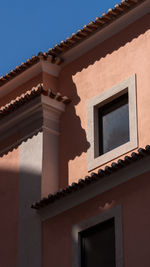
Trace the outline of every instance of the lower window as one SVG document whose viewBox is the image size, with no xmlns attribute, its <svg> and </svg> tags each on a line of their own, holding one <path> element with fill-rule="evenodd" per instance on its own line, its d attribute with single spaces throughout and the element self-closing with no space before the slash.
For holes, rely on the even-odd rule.
<svg viewBox="0 0 150 267">
<path fill-rule="evenodd" d="M 90 228 L 80 233 L 80 241 L 81 253 L 81 266 L 84 267 L 115 267 L 115 261 L 116 263 L 115 256 L 115 225 L 114 218 L 111 219 L 106 221 Z"/>
<path fill-rule="evenodd" d="M 72 236 L 73 240 L 72 245 L 72 255 L 73 259 L 72 263 L 72 267 L 123 267 L 123 261 L 122 238 L 122 234 L 121 211 L 121 206 L 117 206 L 101 213 L 82 222 L 74 226 L 72 232 Z"/>
</svg>

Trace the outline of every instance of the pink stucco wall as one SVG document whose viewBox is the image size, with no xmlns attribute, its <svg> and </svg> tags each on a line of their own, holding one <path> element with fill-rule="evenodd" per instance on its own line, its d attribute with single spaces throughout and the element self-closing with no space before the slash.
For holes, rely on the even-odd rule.
<svg viewBox="0 0 150 267">
<path fill-rule="evenodd" d="M 45 72 L 43 72 L 42 75 L 42 80 L 44 88 L 44 89 L 48 90 L 49 89 L 53 90 L 53 92 L 55 92 L 59 91 L 58 84 L 58 77 L 56 77 L 52 75 Z"/>
<path fill-rule="evenodd" d="M 97 214 L 101 213 L 105 210 L 118 205 L 122 205 L 122 215 L 123 237 L 123 257 L 124 267 L 134 267 L 132 266 L 141 267 L 141 266 L 148 267 L 150 266 L 149 252 L 150 220 L 149 205 L 150 187 L 149 172 L 146 175 L 140 176 L 133 179 L 107 192 L 100 195 L 100 196 L 88 201 L 81 205 L 67 211 L 48 220 L 43 223 L 43 267 L 56 266 L 54 267 L 63 266 L 68 267 L 72 266 L 72 235 L 71 233 L 73 225 L 78 223 Z"/>
<path fill-rule="evenodd" d="M 0 156 L 0 208 L 1 212 L 0 229 L 0 235 L 1 239 L 0 246 L 0 266 L 7 267 L 14 267 L 18 266 L 18 220 L 19 220 L 18 216 L 19 208 L 19 180 L 20 162 L 20 158 L 19 147 L 10 152 L 6 155 Z M 23 85 L 17 87 L 11 92 L 6 95 L 0 99 L 0 106 L 4 105 L 8 103 L 15 98 L 35 86 L 42 81 L 42 75 L 39 75 L 31 79 L 27 82 L 21 84 Z M 2 151 L 6 146 L 10 146 L 18 140 L 18 133 L 16 128 L 16 133 L 8 137 L 0 143 L 0 151 Z"/>
<path fill-rule="evenodd" d="M 0 159 L 0 208 L 1 212 L 0 229 L 1 242 L 0 245 L 0 266 L 7 267 L 14 267 L 18 266 L 20 249 L 19 251 L 20 243 L 22 249 L 24 239 L 21 243 L 21 239 L 19 229 L 19 223 L 22 228 L 24 221 L 20 219 L 19 214 L 19 209 L 24 210 L 24 215 L 26 219 L 27 215 L 27 211 L 29 214 L 27 223 L 25 228 L 27 228 L 28 223 L 34 224 L 36 229 L 36 222 L 33 223 L 32 212 L 30 208 L 31 204 L 35 200 L 32 195 L 36 194 L 36 190 L 40 192 L 36 182 L 37 178 L 41 180 L 42 172 L 35 180 L 35 172 L 32 177 L 32 174 L 28 168 L 21 170 L 22 166 L 21 166 L 24 162 L 21 158 L 21 154 L 20 150 L 21 146 L 5 155 L 5 153 Z M 2 98 L 0 98 L 0 106 L 4 105 L 8 103 L 12 100 L 29 90 L 33 87 L 38 85 L 39 83 L 43 83 L 45 89 L 51 88 L 56 92 L 57 84 L 57 78 L 49 74 L 42 73 L 25 82 L 18 86 L 11 91 Z M 16 133 L 8 137 L 1 141 L 0 146 L 0 151 L 2 151 L 13 144 L 18 140 L 19 136 L 18 130 L 16 127 Z M 21 178 L 20 171 L 22 171 L 22 176 L 26 171 L 26 177 L 30 178 L 30 182 L 27 178 L 27 183 L 23 183 L 23 182 L 19 180 Z M 28 251 L 24 251 L 23 256 L 25 253 L 27 261 L 29 257 L 31 257 L 34 262 L 34 258 L 29 255 Z M 24 194 L 21 200 L 20 191 L 21 189 Z M 27 189 L 27 184 L 30 186 L 30 189 L 25 193 Z M 24 209 L 27 205 L 28 202 L 28 210 Z M 33 160 L 31 157 L 30 168 Z M 29 202 L 28 198 L 32 198 L 32 201 Z M 27 237 L 28 241 L 32 237 Z M 40 193 L 37 198 L 40 199 Z M 19 202 L 24 200 L 23 204 Z M 36 160 L 37 162 L 37 156 L 35 153 Z M 25 188 L 23 192 L 23 184 Z M 42 154 L 39 155 L 42 158 Z M 40 164 L 42 165 L 42 159 Z M 35 191 L 31 193 L 33 189 Z M 40 231 L 38 234 L 40 235 Z M 37 143 L 36 146 L 37 149 Z"/>
<path fill-rule="evenodd" d="M 17 265 L 18 242 L 18 188 L 19 166 L 19 150 L 15 149 L 14 151 L 9 153 L 1 158 L 0 159 L 0 209 L 1 213 L 0 228 L 0 235 L 1 239 L 0 246 L 0 266 L 7 267 L 16 267 Z"/>
<path fill-rule="evenodd" d="M 88 146 L 87 139 L 87 129 L 86 104 L 88 100 L 106 90 L 135 74 L 137 78 L 137 104 L 138 126 L 138 147 L 143 147 L 150 143 L 150 138 L 149 134 L 150 128 L 149 110 L 150 104 L 150 96 L 149 92 L 150 78 L 149 72 L 150 66 L 149 53 L 150 55 L 150 14 L 148 14 L 130 26 L 104 42 L 89 52 L 65 67 L 61 72 L 59 78 L 59 86 L 61 93 L 66 95 L 71 98 L 72 102 L 67 108 L 62 117 L 61 124 L 60 149 L 60 187 L 62 188 L 67 184 L 82 178 L 88 173 L 87 166 L 87 150 Z M 43 267 L 48 267 L 49 265 L 70 267 L 72 264 L 72 237 L 71 232 L 73 225 L 78 223 L 99 213 L 114 206 L 122 205 L 123 241 L 124 265 L 126 267 L 140 266 L 149 267 L 150 264 L 149 255 L 150 218 L 149 207 L 150 183 L 149 178 L 150 173 L 147 173 L 131 180 L 97 197 L 44 222 L 43 223 Z"/>
<path fill-rule="evenodd" d="M 0 106 L 2 106 L 8 103 L 13 100 L 17 97 L 31 89 L 36 86 L 40 83 L 43 83 L 44 89 L 46 89 L 46 90 L 50 88 L 51 89 L 55 92 L 57 91 L 58 83 L 58 78 L 50 74 L 43 72 L 41 72 L 41 73 L 31 78 L 27 81 L 25 83 L 22 79 L 22 84 L 18 86 L 17 86 L 11 91 L 3 97 L 1 98 L 0 99 Z"/>
<path fill-rule="evenodd" d="M 40 82 L 44 83 L 45 88 L 51 88 L 56 91 L 60 91 L 63 95 L 67 95 L 72 101 L 66 108 L 66 112 L 62 115 L 60 129 L 61 133 L 60 138 L 60 186 L 61 188 L 70 183 L 84 177 L 88 172 L 87 167 L 87 150 L 88 146 L 87 137 L 87 129 L 86 104 L 88 100 L 132 75 L 136 73 L 137 81 L 137 101 L 138 123 L 138 138 L 139 146 L 143 147 L 147 144 L 150 144 L 150 138 L 149 134 L 150 128 L 149 118 L 150 96 L 149 91 L 150 77 L 149 73 L 150 65 L 149 57 L 150 53 L 150 14 L 147 14 L 138 21 L 119 33 L 68 65 L 61 72 L 59 78 L 57 78 L 45 73 L 39 75 L 18 87 L 2 99 L 0 101 L 0 105 L 4 105 L 16 97 L 35 86 Z M 150 229 L 149 231 L 150 217 L 148 212 L 148 208 L 150 189 L 149 174 L 136 178 L 98 197 L 43 223 L 43 267 L 54 266 L 71 266 L 71 230 L 73 225 L 102 211 L 106 207 L 121 204 L 123 209 L 123 234 L 124 256 L 125 267 L 139 266 L 149 267 L 149 250 L 148 252 Z M 17 266 L 17 244 L 18 192 L 19 154 L 19 148 L 0 159 L 0 169 L 1 211 L 2 213 L 0 225 L 1 232 L 0 259 L 0 265 L 6 267 Z M 145 246 L 142 250 L 143 242 Z"/>
<path fill-rule="evenodd" d="M 61 73 L 59 79 L 59 86 L 62 93 L 70 97 L 72 101 L 62 118 L 61 125 L 61 132 L 60 143 L 61 149 L 60 160 L 61 164 L 60 175 L 60 187 L 62 187 L 69 182 L 76 181 L 87 174 L 87 149 L 88 145 L 87 140 L 87 129 L 86 104 L 88 100 L 106 90 L 135 74 L 137 78 L 137 102 L 138 124 L 138 138 L 139 146 L 142 147 L 150 143 L 150 136 L 147 134 L 150 130 L 149 116 L 150 98 L 149 90 L 150 78 L 149 72 L 150 66 L 149 53 L 150 55 L 150 14 L 148 14 L 139 20 L 114 36 L 107 40 L 64 68 Z"/>
</svg>

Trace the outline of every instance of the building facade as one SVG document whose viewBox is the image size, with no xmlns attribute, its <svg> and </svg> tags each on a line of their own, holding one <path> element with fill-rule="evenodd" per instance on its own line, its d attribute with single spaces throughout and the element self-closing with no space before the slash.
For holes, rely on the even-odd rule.
<svg viewBox="0 0 150 267">
<path fill-rule="evenodd" d="M 122 2 L 94 21 L 85 26 L 75 34 L 60 43 L 46 53 L 41 53 L 22 64 L 14 70 L 0 78 L 0 117 L 1 121 L 0 132 L 0 175 L 1 179 L 0 191 L 2 219 L 0 223 L 1 234 L 0 257 L 1 266 L 8 267 L 45 267 L 52 266 L 79 267 L 104 266 L 123 267 L 140 266 L 149 267 L 150 211 L 149 206 L 150 184 L 149 180 L 150 168 L 149 112 L 150 96 L 149 91 L 150 77 L 149 73 L 150 65 L 149 55 L 150 45 L 150 0 L 127 0 Z"/>
</svg>

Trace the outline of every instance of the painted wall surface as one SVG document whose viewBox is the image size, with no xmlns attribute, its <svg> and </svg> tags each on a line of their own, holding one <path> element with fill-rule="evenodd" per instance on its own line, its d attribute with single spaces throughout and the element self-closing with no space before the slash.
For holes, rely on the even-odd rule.
<svg viewBox="0 0 150 267">
<path fill-rule="evenodd" d="M 149 58 L 150 52 L 150 14 L 148 14 L 114 36 L 104 42 L 89 52 L 65 67 L 60 74 L 59 81 L 59 86 L 61 89 L 61 93 L 66 95 L 71 98 L 72 102 L 68 106 L 65 113 L 62 118 L 61 125 L 61 134 L 60 141 L 61 145 L 60 164 L 60 187 L 64 187 L 68 182 L 71 183 L 86 175 L 88 171 L 87 168 L 87 150 L 89 145 L 87 139 L 87 129 L 86 106 L 88 100 L 135 74 L 137 78 L 137 102 L 138 124 L 138 139 L 139 147 L 144 147 L 145 145 L 150 143 L 150 137 L 148 133 L 150 130 L 149 116 L 150 98 L 149 90 L 150 80 L 149 70 L 150 68 L 150 62 Z"/>
<path fill-rule="evenodd" d="M 65 113 L 61 116 L 60 139 L 60 186 L 61 188 L 72 182 L 84 177 L 87 173 L 87 150 L 89 146 L 87 139 L 87 129 L 86 104 L 88 100 L 106 90 L 119 83 L 132 75 L 136 73 L 137 81 L 137 101 L 138 123 L 138 138 L 139 146 L 143 147 L 147 144 L 150 144 L 150 127 L 149 118 L 150 96 L 149 91 L 150 77 L 149 73 L 150 65 L 149 57 L 150 53 L 150 14 L 147 14 L 138 21 L 89 52 L 75 61 L 66 66 L 61 72 L 59 78 L 54 77 L 46 73 L 41 74 L 18 87 L 2 99 L 0 99 L 0 105 L 4 105 L 10 101 L 39 83 L 44 81 L 44 86 L 60 92 L 64 95 L 68 96 L 72 101 L 67 107 Z M 150 191 L 148 174 L 144 176 L 136 178 L 131 181 L 116 188 L 76 208 L 45 222 L 43 226 L 43 251 L 44 255 L 43 260 L 44 267 L 53 266 L 71 266 L 71 230 L 73 225 L 108 208 L 112 205 L 116 205 L 121 204 L 123 208 L 123 225 L 125 261 L 125 266 L 141 266 L 141 262 L 144 267 L 149 267 L 148 251 L 149 239 L 150 229 L 149 231 L 150 216 L 148 210 L 149 197 Z M 39 189 L 40 170 L 38 174 L 37 186 L 33 200 L 32 192 L 35 188 L 35 184 L 26 183 L 29 176 L 30 168 L 30 163 L 34 165 L 36 163 L 37 149 L 33 155 L 32 160 L 28 161 L 30 149 L 38 144 L 41 150 L 40 144 L 33 139 L 33 144 L 29 145 L 30 141 L 21 147 L 23 153 L 18 149 L 14 150 L 7 155 L 0 158 L 0 166 L 1 176 L 0 191 L 2 219 L 0 223 L 1 228 L 1 238 L 3 241 L 0 246 L 0 264 L 4 267 L 13 267 L 17 266 L 18 241 L 18 195 L 19 193 L 21 207 L 24 209 L 24 213 L 19 217 L 22 222 L 20 233 L 26 246 L 26 236 L 23 231 L 23 225 L 30 217 L 31 213 L 27 211 L 26 206 L 29 210 L 29 202 L 39 200 Z M 30 267 L 34 261 L 30 260 L 30 252 L 27 247 L 25 248 L 29 256 L 28 260 L 24 253 L 22 245 L 21 252 L 27 261 L 23 263 Z M 20 171 L 21 161 L 23 163 L 28 162 L 26 169 L 26 174 Z M 29 224 L 26 229 L 27 236 L 31 228 Z M 42 152 L 40 149 L 40 164 L 42 164 Z M 25 189 L 19 182 L 25 183 Z M 143 242 L 145 246 L 144 250 L 141 250 Z M 22 258 L 20 256 L 20 267 L 21 263 Z M 30 239 L 27 239 L 31 245 Z M 144 233 L 141 229 L 145 229 Z M 30 190 L 28 193 L 28 186 Z"/>
<path fill-rule="evenodd" d="M 41 267 L 41 223 L 39 217 L 34 210 L 31 209 L 31 204 L 36 200 L 41 199 L 41 178 L 42 168 L 43 146 L 43 134 L 39 132 L 38 136 L 34 136 L 21 144 L 18 148 L 7 154 L 0 157 L 0 206 L 1 210 L 0 233 L 1 237 L 0 252 L 0 266 L 7 267 L 25 266 L 26 267 L 35 265 Z M 9 142 L 12 142 L 18 138 L 18 135 L 11 137 L 2 144 L 4 148 Z"/>
<path fill-rule="evenodd" d="M 41 193 L 42 197 L 46 197 L 49 195 L 48 194 L 57 192 L 59 188 L 59 138 L 59 133 L 50 131 L 51 130 L 45 129 L 44 128 L 43 135 L 43 149 L 42 154 L 43 158 L 42 165 L 42 176 L 41 189 Z"/>
<path fill-rule="evenodd" d="M 58 77 L 56 77 L 52 75 L 45 72 L 43 72 L 42 75 L 42 80 L 44 88 L 44 89 L 49 90 L 47 89 L 51 89 L 54 91 L 52 92 L 57 92 L 57 89 L 59 92 L 58 85 Z"/>
<path fill-rule="evenodd" d="M 142 267 L 140 266 L 149 267 L 150 263 L 149 253 L 150 253 L 149 243 L 150 231 L 150 216 L 149 207 L 150 185 L 150 181 L 149 179 L 150 173 L 147 174 L 137 177 L 93 199 L 86 202 L 81 205 L 67 211 L 44 222 L 43 223 L 43 267 L 49 267 L 50 265 L 54 267 L 64 266 L 68 267 L 72 266 L 72 227 L 86 219 L 101 213 L 118 205 L 122 205 L 122 216 L 123 238 L 123 257 L 124 267 Z"/>
<path fill-rule="evenodd" d="M 12 100 L 24 93 L 28 90 L 30 90 L 34 87 L 38 85 L 39 83 L 43 83 L 44 89 L 46 89 L 46 90 L 50 88 L 51 89 L 55 92 L 57 91 L 58 83 L 58 78 L 52 75 L 45 72 L 42 72 L 32 78 L 28 79 L 28 81 L 24 82 L 24 80 L 22 80 L 22 84 L 18 86 L 17 86 L 10 92 L 3 97 L 0 98 L 0 106 L 2 106 L 8 103 Z M 31 72 L 32 74 L 32 69 Z"/>
<path fill-rule="evenodd" d="M 3 155 L 0 159 L 0 196 L 1 214 L 0 231 L 1 235 L 0 256 L 0 266 L 6 267 L 41 266 L 41 225 L 40 218 L 32 208 L 31 210 L 31 204 L 41 198 L 41 187 L 42 183 L 41 179 L 42 175 L 43 153 L 43 133 L 37 133 L 39 134 L 24 142 L 16 149 L 6 155 Z M 44 88 L 50 88 L 56 91 L 57 85 L 57 79 L 51 75 L 46 73 L 42 73 L 17 87 L 0 99 L 0 106 L 4 105 L 32 88 L 40 83 L 44 83 Z M 19 135 L 24 136 L 25 132 L 18 133 L 17 127 L 16 129 L 16 133 L 1 141 L 0 146 L 0 151 L 13 144 L 19 139 Z M 47 195 L 50 191 L 50 188 L 48 189 Z"/>
<path fill-rule="evenodd" d="M 43 137 L 43 133 L 39 133 L 20 145 L 20 157 L 19 161 L 20 165 L 19 176 L 19 190 L 18 205 L 19 209 L 18 224 L 18 267 L 33 267 L 31 266 L 41 267 L 41 222 L 39 217 L 33 209 L 31 209 L 31 204 L 37 199 L 41 199 L 41 183 L 42 163 L 42 159 Z"/>
<path fill-rule="evenodd" d="M 18 247 L 18 189 L 19 167 L 19 149 L 16 149 L 1 158 L 0 159 L 0 210 L 1 214 L 0 227 L 0 236 L 1 240 L 0 245 L 0 266 L 7 267 L 17 267 Z"/>
</svg>

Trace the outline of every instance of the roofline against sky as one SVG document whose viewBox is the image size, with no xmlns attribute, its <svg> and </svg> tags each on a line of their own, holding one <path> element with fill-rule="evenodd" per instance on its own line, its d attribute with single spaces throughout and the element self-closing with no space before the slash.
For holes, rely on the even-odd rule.
<svg viewBox="0 0 150 267">
<path fill-rule="evenodd" d="M 150 11 L 150 0 L 123 0 L 120 5 L 117 4 L 113 9 L 109 9 L 107 13 L 98 18 L 96 18 L 94 22 L 90 22 L 89 24 L 84 26 L 83 29 L 72 35 L 72 37 L 66 39 L 66 41 L 62 41 L 60 44 L 55 46 L 55 48 L 49 50 L 48 53 L 44 53 L 40 52 L 38 56 L 34 56 L 21 64 L 21 65 L 0 78 L 0 97 L 4 92 L 5 96 L 9 90 L 7 90 L 7 84 L 10 88 L 9 83 L 13 80 L 15 80 L 14 86 L 11 86 L 12 90 L 18 82 L 20 75 L 27 72 L 30 73 L 30 69 L 32 69 L 36 65 L 40 62 L 45 62 L 50 63 L 51 67 L 49 73 L 48 68 L 42 69 L 41 72 L 44 71 L 55 76 L 58 76 L 60 71 L 63 67 L 87 52 L 105 40 L 111 37 Z M 35 77 L 34 76 L 34 72 L 31 71 L 33 75 L 31 78 Z"/>
</svg>

